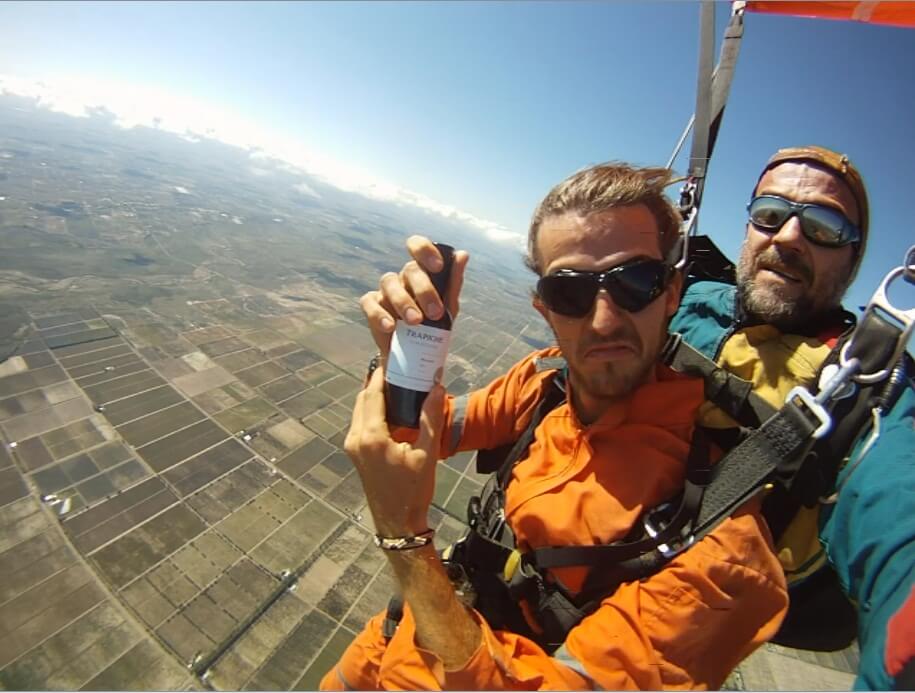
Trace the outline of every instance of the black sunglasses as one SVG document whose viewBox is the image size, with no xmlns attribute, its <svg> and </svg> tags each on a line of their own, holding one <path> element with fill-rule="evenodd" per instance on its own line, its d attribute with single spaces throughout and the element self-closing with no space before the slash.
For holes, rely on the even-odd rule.
<svg viewBox="0 0 915 693">
<path fill-rule="evenodd" d="M 674 273 L 673 268 L 660 260 L 648 259 L 638 259 L 601 272 L 592 272 L 567 269 L 560 269 L 539 279 L 536 287 L 537 295 L 549 310 L 569 317 L 584 318 L 591 310 L 599 290 L 605 289 L 618 307 L 633 313 L 641 311 L 663 293 Z"/>
<path fill-rule="evenodd" d="M 857 226 L 850 221 L 843 213 L 831 207 L 817 204 L 802 204 L 774 195 L 760 195 L 753 198 L 748 205 L 749 219 L 752 224 L 764 232 L 775 232 L 785 224 L 789 218 L 796 215 L 799 219 L 802 232 L 806 238 L 817 245 L 834 248 L 860 242 L 861 233 Z"/>
</svg>

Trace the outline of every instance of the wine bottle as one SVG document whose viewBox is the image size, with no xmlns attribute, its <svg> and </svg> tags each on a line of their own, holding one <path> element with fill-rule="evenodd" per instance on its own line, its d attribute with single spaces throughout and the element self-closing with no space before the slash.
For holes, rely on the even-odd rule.
<svg viewBox="0 0 915 693">
<path fill-rule="evenodd" d="M 393 336 L 385 373 L 385 392 L 386 414 L 389 425 L 413 428 L 418 428 L 421 408 L 434 383 L 441 380 L 451 335 L 452 319 L 446 307 L 441 317 L 436 320 L 427 317 L 419 325 L 411 325 L 399 320 Z M 450 245 L 435 243 L 443 259 L 443 268 L 438 272 L 428 274 L 444 304 L 447 295 L 454 250 Z"/>
</svg>

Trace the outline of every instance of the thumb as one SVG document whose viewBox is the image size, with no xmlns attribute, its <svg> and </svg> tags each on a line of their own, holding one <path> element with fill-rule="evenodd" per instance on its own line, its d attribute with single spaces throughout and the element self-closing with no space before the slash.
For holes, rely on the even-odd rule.
<svg viewBox="0 0 915 693">
<path fill-rule="evenodd" d="M 419 435 L 413 448 L 422 451 L 430 458 L 437 460 L 439 456 L 441 435 L 445 417 L 445 389 L 439 384 L 435 384 L 425 399 L 421 412 L 419 426 Z"/>
</svg>

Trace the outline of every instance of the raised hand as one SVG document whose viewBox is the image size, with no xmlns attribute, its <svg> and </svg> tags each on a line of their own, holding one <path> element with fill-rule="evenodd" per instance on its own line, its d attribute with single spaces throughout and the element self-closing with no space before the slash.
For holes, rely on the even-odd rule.
<svg viewBox="0 0 915 693">
<path fill-rule="evenodd" d="M 381 277 L 378 290 L 368 292 L 361 297 L 360 303 L 373 337 L 380 351 L 386 356 L 389 350 L 391 337 L 395 327 L 395 320 L 399 319 L 413 325 L 420 323 L 425 317 L 440 318 L 446 305 L 453 319 L 457 316 L 464 273 L 469 257 L 467 251 L 455 250 L 448 295 L 443 305 L 426 272 L 435 272 L 442 268 L 442 258 L 432 241 L 422 236 L 415 235 L 407 238 L 407 249 L 413 259 L 405 264 L 400 273 L 388 272 Z"/>
<path fill-rule="evenodd" d="M 398 443 L 392 439 L 385 419 L 384 380 L 382 366 L 373 371 L 365 387 L 357 397 L 352 416 L 351 426 L 344 443 L 344 449 L 353 462 L 361 478 L 366 497 L 373 516 L 377 534 L 388 537 L 414 536 L 428 530 L 427 515 L 434 494 L 435 472 L 444 417 L 445 389 L 440 385 L 435 385 L 427 396 L 420 417 L 419 436 L 415 443 Z"/>
</svg>

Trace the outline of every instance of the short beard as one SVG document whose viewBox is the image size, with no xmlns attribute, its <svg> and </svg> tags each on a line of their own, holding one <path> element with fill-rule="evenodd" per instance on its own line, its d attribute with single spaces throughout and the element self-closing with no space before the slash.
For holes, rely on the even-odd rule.
<svg viewBox="0 0 915 693">
<path fill-rule="evenodd" d="M 603 372 L 597 373 L 583 374 L 570 364 L 570 368 L 573 385 L 578 387 L 593 398 L 609 401 L 617 400 L 628 396 L 647 380 L 648 375 L 657 363 L 657 358 L 651 359 L 646 356 L 644 360 L 639 362 L 635 367 L 621 368 L 619 364 L 607 364 L 607 368 Z"/>
<path fill-rule="evenodd" d="M 605 363 L 605 368 L 598 372 L 582 372 L 576 368 L 574 363 L 567 359 L 570 371 L 570 376 L 573 386 L 593 398 L 610 402 L 627 397 L 647 381 L 650 374 L 659 362 L 660 352 L 666 342 L 667 334 L 667 320 L 661 327 L 655 353 L 647 353 L 645 345 L 636 332 L 623 328 L 604 339 L 595 341 L 609 341 L 620 340 L 629 341 L 642 357 L 634 364 Z M 585 351 L 595 344 L 593 342 L 566 346 L 577 349 L 574 353 L 581 359 Z"/>
<path fill-rule="evenodd" d="M 778 261 L 789 266 L 799 267 L 787 257 L 780 254 L 775 245 L 753 258 L 744 244 L 736 270 L 737 296 L 739 304 L 749 316 L 774 326 L 783 332 L 789 332 L 803 327 L 821 315 L 838 307 L 852 279 L 851 272 L 840 272 L 824 277 L 819 287 L 815 286 L 815 277 L 806 291 L 797 296 L 784 296 L 774 288 L 760 286 L 755 280 L 760 260 Z"/>
</svg>

